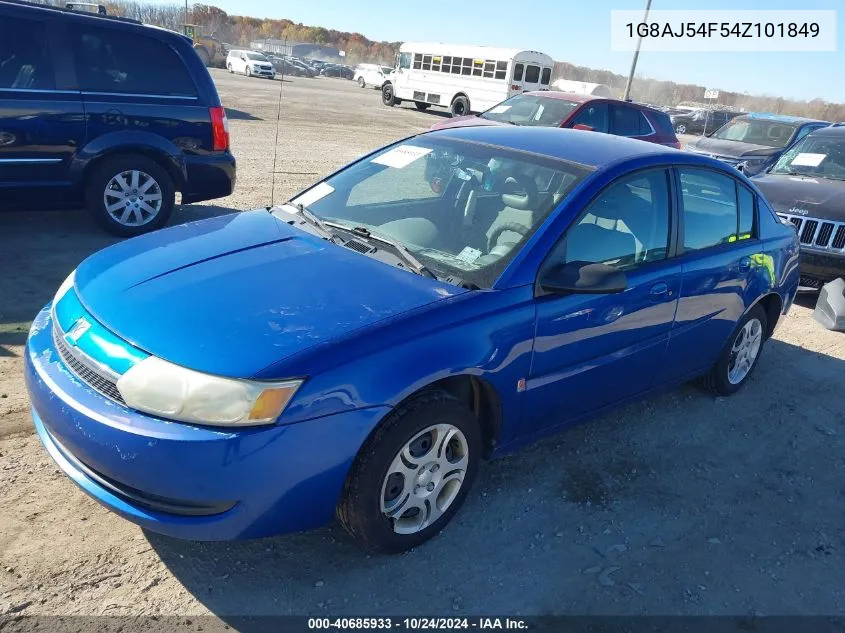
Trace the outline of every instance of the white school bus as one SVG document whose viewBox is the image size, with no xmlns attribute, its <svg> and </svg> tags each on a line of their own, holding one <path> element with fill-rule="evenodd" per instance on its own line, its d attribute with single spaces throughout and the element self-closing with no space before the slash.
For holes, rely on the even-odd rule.
<svg viewBox="0 0 845 633">
<path fill-rule="evenodd" d="M 385 105 L 394 106 L 405 100 L 413 101 L 418 109 L 424 110 L 431 106 L 448 107 L 454 117 L 485 111 L 513 95 L 524 91 L 549 89 L 554 61 L 549 55 L 536 51 L 478 46 L 407 42 L 401 45 L 395 68 L 382 86 L 382 100 Z"/>
</svg>

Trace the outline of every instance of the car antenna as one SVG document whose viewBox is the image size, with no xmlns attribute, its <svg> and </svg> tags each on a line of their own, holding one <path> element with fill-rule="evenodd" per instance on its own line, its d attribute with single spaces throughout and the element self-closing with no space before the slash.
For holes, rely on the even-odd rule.
<svg viewBox="0 0 845 633">
<path fill-rule="evenodd" d="M 275 182 L 278 147 L 278 143 L 280 124 L 282 100 L 282 90 L 284 82 L 284 64 L 283 62 L 280 75 L 276 127 L 275 134 L 275 138 L 273 154 L 273 166 L 271 180 L 271 207 L 275 206 Z M 285 49 L 286 47 L 286 39 L 285 41 Z M 284 62 L 284 56 L 282 58 Z"/>
</svg>

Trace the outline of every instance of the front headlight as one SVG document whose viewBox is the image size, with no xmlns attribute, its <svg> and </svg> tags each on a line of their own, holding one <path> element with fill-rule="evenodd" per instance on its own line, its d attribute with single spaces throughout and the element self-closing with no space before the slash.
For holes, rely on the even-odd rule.
<svg viewBox="0 0 845 633">
<path fill-rule="evenodd" d="M 241 426 L 271 424 L 277 419 L 303 382 L 302 380 L 291 380 L 272 383 L 212 376 L 176 365 L 156 357 L 150 356 L 132 367 L 119 378 L 117 387 L 127 406 L 148 413 L 168 419 L 199 424 L 221 426 Z"/>
</svg>

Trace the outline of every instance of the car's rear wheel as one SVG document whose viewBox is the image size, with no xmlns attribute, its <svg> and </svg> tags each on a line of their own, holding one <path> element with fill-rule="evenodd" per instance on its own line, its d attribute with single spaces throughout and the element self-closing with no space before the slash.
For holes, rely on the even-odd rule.
<svg viewBox="0 0 845 633">
<path fill-rule="evenodd" d="M 470 111 L 470 107 L 469 100 L 464 96 L 458 96 L 453 99 L 450 109 L 452 117 L 458 117 L 467 115 Z"/>
<path fill-rule="evenodd" d="M 703 379 L 703 385 L 718 395 L 726 396 L 733 394 L 745 384 L 756 366 L 767 337 L 767 316 L 762 306 L 757 305 L 748 312 L 740 322 L 726 344 L 719 358 L 710 371 Z"/>
<path fill-rule="evenodd" d="M 173 180 L 164 168 L 146 156 L 136 155 L 122 155 L 114 158 L 108 158 L 95 168 L 87 182 L 86 193 L 87 207 L 101 226 L 110 233 L 123 237 L 130 237 L 158 229 L 166 223 L 173 211 L 175 200 L 175 190 Z"/>
<path fill-rule="evenodd" d="M 234 73 L 234 71 L 231 63 L 227 64 L 228 73 Z"/>
<path fill-rule="evenodd" d="M 687 130 L 685 124 L 678 124 L 675 128 L 675 132 L 678 134 L 685 134 Z"/>
<path fill-rule="evenodd" d="M 366 87 L 366 83 L 363 77 L 359 77 L 358 80 L 358 84 L 360 88 L 364 88 Z"/>
<path fill-rule="evenodd" d="M 359 453 L 347 479 L 337 514 L 345 529 L 367 549 L 397 554 L 418 545 L 434 536 L 449 522 L 465 499 L 478 470 L 482 443 L 479 426 L 471 411 L 461 402 L 444 391 L 432 391 L 418 395 L 396 409 L 374 433 Z"/>
</svg>

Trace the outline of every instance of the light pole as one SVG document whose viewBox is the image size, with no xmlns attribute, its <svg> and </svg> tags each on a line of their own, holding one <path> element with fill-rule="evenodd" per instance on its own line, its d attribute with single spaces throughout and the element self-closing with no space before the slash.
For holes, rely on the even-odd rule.
<svg viewBox="0 0 845 633">
<path fill-rule="evenodd" d="M 634 76 L 637 63 L 642 40 L 642 36 L 639 36 L 631 67 L 624 94 L 623 100 L 627 101 L 629 99 L 632 82 Z M 644 18 L 642 22 L 646 24 L 651 4 L 651 0 L 647 0 Z"/>
<path fill-rule="evenodd" d="M 184 21 L 185 26 L 183 27 L 186 35 L 187 35 L 188 28 L 187 25 L 189 20 L 188 19 L 188 0 L 185 0 L 185 4 Z"/>
</svg>

